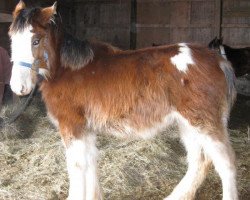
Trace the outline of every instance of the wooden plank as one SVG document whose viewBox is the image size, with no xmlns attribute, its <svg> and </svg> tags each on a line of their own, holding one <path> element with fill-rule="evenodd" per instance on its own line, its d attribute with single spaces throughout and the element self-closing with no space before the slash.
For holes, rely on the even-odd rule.
<svg viewBox="0 0 250 200">
<path fill-rule="evenodd" d="M 169 9 L 171 10 L 170 17 L 170 24 L 178 26 L 189 25 L 190 21 L 190 16 L 189 18 L 190 12 L 190 1 L 186 2 L 181 2 L 177 1 L 179 2 L 174 2 L 170 4 L 171 8 Z"/>
<path fill-rule="evenodd" d="M 135 0 L 131 0 L 131 7 L 130 24 L 130 49 L 136 49 L 137 43 L 137 30 L 136 26 L 137 20 L 137 1 Z"/>
<path fill-rule="evenodd" d="M 183 27 L 181 28 L 171 28 L 170 31 L 170 39 L 169 43 L 174 43 L 187 42 L 191 42 L 189 41 L 190 35 L 190 29 L 188 27 L 184 28 Z"/>
<path fill-rule="evenodd" d="M 222 31 L 223 39 L 224 43 L 230 46 L 246 46 L 250 46 L 250 29 L 248 28 L 241 28 L 231 27 L 229 28 L 223 28 Z"/>
<path fill-rule="evenodd" d="M 250 28 L 250 24 L 222 24 L 222 28 Z"/>
<path fill-rule="evenodd" d="M 211 24 L 214 24 L 215 8 L 215 2 L 193 2 L 192 0 L 190 11 L 191 9 L 190 16 L 190 23 L 193 24 L 210 24 L 211 27 Z"/>
<path fill-rule="evenodd" d="M 137 29 L 138 28 L 142 28 L 140 27 L 145 28 L 205 28 L 212 27 L 211 23 L 205 23 L 203 24 L 189 24 L 191 25 L 187 24 L 180 25 L 168 24 L 136 24 Z"/>
<path fill-rule="evenodd" d="M 221 36 L 222 31 L 221 27 L 222 19 L 222 0 L 215 0 L 215 9 L 214 14 L 215 12 L 214 19 L 214 36 L 216 36 L 220 38 Z"/>
<path fill-rule="evenodd" d="M 229 18 L 234 17 L 250 17 L 250 8 L 242 10 L 240 10 L 228 11 L 224 12 L 224 17 L 231 17 Z"/>
<path fill-rule="evenodd" d="M 161 24 L 169 24 L 170 22 L 170 12 L 171 14 L 170 4 L 165 2 L 157 2 L 154 1 L 150 2 L 137 2 L 137 23 L 144 24 L 150 24 L 154 23 Z"/>
<path fill-rule="evenodd" d="M 12 15 L 11 14 L 1 13 L 0 14 L 0 23 L 8 22 L 12 22 Z"/>
<path fill-rule="evenodd" d="M 195 2 L 204 2 L 215 1 L 213 0 L 137 0 L 137 2 L 192 2 L 190 1 Z"/>
<path fill-rule="evenodd" d="M 137 48 L 148 47 L 148 46 L 152 46 L 153 43 L 158 44 L 164 44 L 169 43 L 170 28 L 138 28 L 137 31 Z"/>
<path fill-rule="evenodd" d="M 100 25 L 109 25 L 122 26 L 129 27 L 130 25 L 130 17 L 129 19 L 131 9 L 130 7 L 130 3 L 128 3 L 124 2 L 124 3 L 103 4 L 100 5 Z"/>
</svg>

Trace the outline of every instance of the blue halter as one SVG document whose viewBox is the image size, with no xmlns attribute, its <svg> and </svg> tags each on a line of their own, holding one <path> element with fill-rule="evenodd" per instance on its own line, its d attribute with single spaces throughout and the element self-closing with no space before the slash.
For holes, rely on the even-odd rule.
<svg viewBox="0 0 250 200">
<path fill-rule="evenodd" d="M 26 62 L 20 61 L 18 63 L 19 65 L 25 67 L 33 69 L 32 68 L 32 64 Z"/>
<path fill-rule="evenodd" d="M 38 73 L 39 72 L 39 68 L 38 64 L 39 64 L 39 60 L 35 60 L 34 63 L 35 66 L 38 66 L 36 69 L 34 69 L 32 68 L 33 64 L 22 61 L 20 61 L 17 63 L 21 66 L 29 68 L 37 72 Z M 43 56 L 46 62 L 48 61 L 48 53 L 46 52 L 45 51 Z"/>
</svg>

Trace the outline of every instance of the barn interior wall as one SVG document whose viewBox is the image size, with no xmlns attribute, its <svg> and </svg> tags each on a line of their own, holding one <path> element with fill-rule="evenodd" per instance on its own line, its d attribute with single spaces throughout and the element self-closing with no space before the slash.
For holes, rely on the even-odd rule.
<svg viewBox="0 0 250 200">
<path fill-rule="evenodd" d="M 8 33 L 9 28 L 10 24 L 10 22 L 3 22 L 1 19 L 0 26 L 0 46 L 10 51 L 10 43 Z M 17 1 L 12 0 L 8 1 L 1 0 L 0 3 L 0 13 L 9 14 L 11 13 L 16 2 Z"/>
<path fill-rule="evenodd" d="M 131 12 L 134 0 L 75 0 L 76 11 L 76 32 L 78 37 L 95 37 L 123 48 L 128 48 L 131 46 L 138 48 L 149 46 L 153 44 L 169 44 L 179 42 L 194 42 L 206 45 L 216 36 L 223 36 L 225 43 L 234 47 L 250 46 L 250 0 L 136 0 L 136 7 L 135 11 L 136 18 L 135 22 L 131 20 Z M 131 35 L 133 23 L 135 23 L 136 40 L 131 40 Z M 131 45 L 131 41 L 137 43 Z"/>
<path fill-rule="evenodd" d="M 124 49 L 128 49 L 132 47 L 138 48 L 152 45 L 153 43 L 158 44 L 169 44 L 179 42 L 197 42 L 205 45 L 216 36 L 222 35 L 225 43 L 231 46 L 236 47 L 250 46 L 250 0 L 58 0 L 59 9 L 65 26 L 67 30 L 81 39 L 88 38 L 95 38 L 107 42 Z M 0 23 L 0 45 L 9 50 L 9 44 L 8 31 L 9 23 Z M 0 12 L 11 13 L 18 0 L 10 0 L 8 1 L 0 1 Z M 41 5 L 51 5 L 55 0 L 39 0 Z M 25 2 L 38 3 L 39 1 L 33 0 L 24 0 Z"/>
<path fill-rule="evenodd" d="M 88 0 L 75 0 L 76 16 L 76 33 L 77 37 L 82 38 L 95 38 L 112 44 L 117 45 L 122 48 L 128 49 L 130 46 L 130 20 L 131 2 L 122 0 L 105 0 L 107 1 L 99 0 L 94 1 Z"/>
<path fill-rule="evenodd" d="M 222 26 L 222 33 L 223 39 L 225 44 L 229 44 L 231 46 L 239 47 L 243 47 L 250 46 L 250 1 L 248 0 L 224 0 L 223 3 L 222 23 L 221 28 Z"/>
</svg>

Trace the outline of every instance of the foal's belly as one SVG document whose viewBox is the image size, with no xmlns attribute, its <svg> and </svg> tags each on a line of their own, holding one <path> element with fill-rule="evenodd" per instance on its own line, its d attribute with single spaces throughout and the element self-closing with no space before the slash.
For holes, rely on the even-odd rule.
<svg viewBox="0 0 250 200">
<path fill-rule="evenodd" d="M 165 129 L 170 125 L 171 125 L 176 121 L 177 117 L 176 111 L 171 113 L 165 116 L 160 120 L 156 121 L 150 123 L 142 122 L 142 124 L 136 125 L 132 120 L 128 119 L 113 121 L 102 124 L 98 127 L 98 123 L 91 124 L 90 127 L 95 131 L 100 134 L 107 133 L 107 134 L 111 134 L 118 137 L 127 138 L 131 138 L 140 139 L 138 138 L 146 139 L 150 138 L 154 136 Z"/>
<path fill-rule="evenodd" d="M 158 133 L 162 131 L 175 122 L 180 118 L 180 114 L 176 111 L 172 111 L 164 116 L 157 120 L 153 119 L 149 116 L 143 120 L 138 120 L 139 116 L 120 119 L 115 120 L 113 119 L 105 118 L 101 115 L 95 115 L 95 117 L 90 115 L 86 117 L 85 124 L 83 121 L 83 128 L 82 132 L 89 132 L 99 134 L 110 134 L 118 137 L 127 138 L 131 138 L 140 139 L 138 138 L 146 139 L 150 138 L 154 136 Z M 48 112 L 48 116 L 53 125 L 59 128 L 60 122 L 52 112 Z M 71 127 L 74 124 L 70 124 Z"/>
</svg>

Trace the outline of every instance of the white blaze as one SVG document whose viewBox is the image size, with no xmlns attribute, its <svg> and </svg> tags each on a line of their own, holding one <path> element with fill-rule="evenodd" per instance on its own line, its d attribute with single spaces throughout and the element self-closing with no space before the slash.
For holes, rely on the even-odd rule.
<svg viewBox="0 0 250 200">
<path fill-rule="evenodd" d="M 23 32 L 19 32 L 15 33 L 11 36 L 11 41 L 12 41 L 11 45 L 13 66 L 11 79 L 10 84 L 13 91 L 14 92 L 19 95 L 24 95 L 29 94 L 33 87 L 34 87 L 34 83 L 32 83 L 31 69 L 30 69 L 26 67 L 18 65 L 20 61 L 25 62 L 31 64 L 33 63 L 34 59 L 32 54 L 31 43 L 33 33 L 30 32 L 31 28 L 32 27 L 27 27 Z"/>
<path fill-rule="evenodd" d="M 190 48 L 184 43 L 180 43 L 179 46 L 179 54 L 176 55 L 170 58 L 171 62 L 176 66 L 179 71 L 186 72 L 188 68 L 188 64 L 194 64 L 194 61 L 193 61 Z"/>
</svg>

